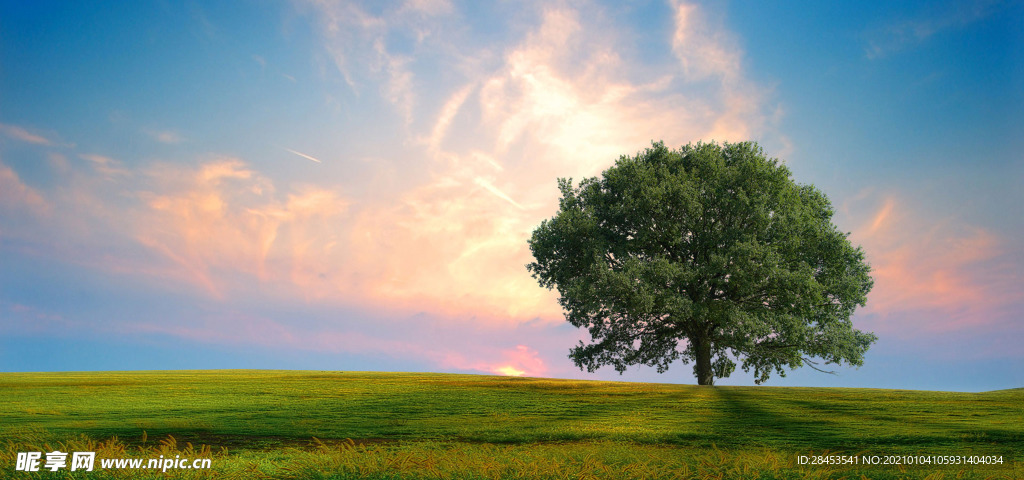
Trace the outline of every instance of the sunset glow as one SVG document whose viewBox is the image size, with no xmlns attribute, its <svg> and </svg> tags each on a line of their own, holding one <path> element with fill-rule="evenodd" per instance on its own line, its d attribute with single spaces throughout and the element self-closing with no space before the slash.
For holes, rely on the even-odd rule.
<svg viewBox="0 0 1024 480">
<path fill-rule="evenodd" d="M 500 368 L 495 369 L 495 372 L 506 376 L 522 376 L 525 372 L 517 369 L 511 366 L 498 367 Z"/>
</svg>

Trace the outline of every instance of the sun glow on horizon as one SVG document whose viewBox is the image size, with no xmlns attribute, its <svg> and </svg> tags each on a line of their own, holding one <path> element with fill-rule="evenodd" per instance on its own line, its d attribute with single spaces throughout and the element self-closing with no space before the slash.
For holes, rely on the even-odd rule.
<svg viewBox="0 0 1024 480">
<path fill-rule="evenodd" d="M 517 369 L 510 365 L 506 365 L 508 366 L 499 367 L 494 370 L 496 374 L 497 373 L 507 376 L 523 376 L 526 372 L 522 370 Z"/>
</svg>

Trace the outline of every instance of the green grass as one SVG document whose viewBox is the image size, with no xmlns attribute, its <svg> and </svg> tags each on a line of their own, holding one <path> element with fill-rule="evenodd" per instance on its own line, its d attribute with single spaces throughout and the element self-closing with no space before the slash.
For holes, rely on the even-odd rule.
<svg viewBox="0 0 1024 480">
<path fill-rule="evenodd" d="M 209 446 L 215 470 L 174 472 L 180 478 L 817 478 L 1024 478 L 1024 389 L 974 393 L 857 389 L 765 387 L 702 387 L 683 385 L 580 381 L 465 375 L 347 372 L 236 371 L 177 371 L 169 372 L 0 373 L 0 476 L 30 477 L 12 473 L 16 452 L 92 446 L 109 457 L 120 455 L 150 458 L 165 453 L 199 455 L 202 445 Z M 1003 465 L 830 467 L 797 465 L 797 456 L 827 453 L 853 455 L 1001 455 Z M 138 471 L 107 471 L 67 478 L 141 478 Z M 37 477 L 61 478 L 48 471 Z"/>
</svg>

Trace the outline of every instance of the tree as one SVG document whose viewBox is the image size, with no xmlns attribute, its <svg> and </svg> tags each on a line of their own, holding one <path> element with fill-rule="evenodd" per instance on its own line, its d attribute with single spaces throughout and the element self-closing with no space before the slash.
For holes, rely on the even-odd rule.
<svg viewBox="0 0 1024 480">
<path fill-rule="evenodd" d="M 578 328 L 587 327 L 594 343 L 575 346 L 569 356 L 577 366 L 591 371 L 608 364 L 621 373 L 630 365 L 652 365 L 662 374 L 675 359 L 693 363 L 699 385 L 714 385 L 714 379 L 728 377 L 740 360 L 744 371 L 754 370 L 756 384 L 766 381 L 773 371 L 784 377 L 786 368 L 832 364 L 862 365 L 864 354 L 877 337 L 854 329 L 849 319 L 857 306 L 864 306 L 872 283 L 862 249 L 854 246 L 831 222 L 833 210 L 827 197 L 813 186 L 794 183 L 789 170 L 775 159 L 767 159 L 757 143 L 691 144 L 671 151 L 660 142 L 633 157 L 623 156 L 599 177 L 586 178 L 575 188 L 571 179 L 558 179 L 561 195 L 558 213 L 535 229 L 528 243 L 536 260 L 526 267 L 544 288 L 557 288 L 567 321 Z"/>
</svg>

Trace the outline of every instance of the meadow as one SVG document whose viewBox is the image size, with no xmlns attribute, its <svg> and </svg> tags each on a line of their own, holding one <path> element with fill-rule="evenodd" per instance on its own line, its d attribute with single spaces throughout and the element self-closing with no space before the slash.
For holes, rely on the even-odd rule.
<svg viewBox="0 0 1024 480">
<path fill-rule="evenodd" d="M 781 479 L 876 478 L 883 479 L 1024 478 L 1024 389 L 976 393 L 827 388 L 699 386 L 444 374 L 288 371 L 163 371 L 147 372 L 0 373 L 0 478 L 277 478 L 296 479 L 375 478 L 704 478 Z M 212 469 L 155 471 L 120 469 L 68 471 L 15 472 L 17 452 L 96 451 L 99 458 L 210 458 Z M 864 465 L 863 460 L 872 458 L 900 465 Z M 971 462 L 977 458 L 1000 459 L 1001 464 Z M 835 464 L 853 458 L 857 464 Z M 932 464 L 907 464 L 932 459 Z"/>
</svg>

